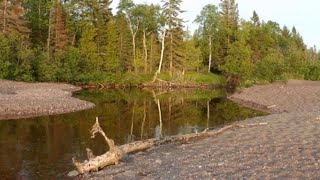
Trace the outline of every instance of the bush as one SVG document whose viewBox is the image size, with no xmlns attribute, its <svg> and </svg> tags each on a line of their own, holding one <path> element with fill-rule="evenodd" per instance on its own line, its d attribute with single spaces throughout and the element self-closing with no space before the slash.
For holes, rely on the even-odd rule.
<svg viewBox="0 0 320 180">
<path fill-rule="evenodd" d="M 273 82 L 277 80 L 284 80 L 286 76 L 285 77 L 286 71 L 286 67 L 283 58 L 277 54 L 272 54 L 268 55 L 257 63 L 254 70 L 254 77 L 258 78 L 260 80 L 266 80 L 270 82 Z"/>
<path fill-rule="evenodd" d="M 305 75 L 305 79 L 308 80 L 316 81 L 320 80 L 320 63 L 312 63 L 314 64 L 310 64 L 308 67 L 308 71 L 306 71 Z"/>
<path fill-rule="evenodd" d="M 58 53 L 56 53 L 56 58 L 55 60 L 60 62 L 59 65 L 59 69 L 57 72 L 57 79 L 58 81 L 67 82 L 74 82 L 77 77 L 80 73 L 78 72 L 80 71 L 79 64 L 80 56 L 80 52 L 78 48 L 70 47 L 66 50 L 66 51 Z"/>
<path fill-rule="evenodd" d="M 0 79 L 5 78 L 8 76 L 9 72 L 9 68 L 10 64 L 9 59 L 9 50 L 10 52 L 9 44 L 8 40 L 0 33 Z"/>
<path fill-rule="evenodd" d="M 55 81 L 57 80 L 57 76 L 58 68 L 59 67 L 58 62 L 52 60 L 48 60 L 46 56 L 46 53 L 42 53 L 37 56 L 35 64 L 36 67 L 35 67 L 37 74 L 37 80 L 40 81 Z"/>
</svg>

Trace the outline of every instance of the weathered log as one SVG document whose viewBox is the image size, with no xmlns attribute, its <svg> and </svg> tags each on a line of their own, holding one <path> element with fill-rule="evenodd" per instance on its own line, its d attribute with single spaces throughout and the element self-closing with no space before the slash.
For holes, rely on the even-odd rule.
<svg viewBox="0 0 320 180">
<path fill-rule="evenodd" d="M 99 122 L 97 117 L 95 125 L 91 128 L 92 137 L 93 139 L 97 133 L 99 133 L 103 136 L 109 147 L 109 151 L 99 156 L 94 156 L 92 152 L 89 148 L 86 149 L 88 158 L 88 160 L 82 163 L 79 162 L 72 158 L 72 161 L 77 170 L 79 174 L 84 174 L 85 172 L 96 171 L 100 168 L 110 165 L 117 164 L 127 153 L 131 153 L 137 151 L 148 149 L 152 147 L 175 142 L 187 142 L 187 141 L 199 138 L 213 137 L 221 134 L 226 131 L 237 128 L 244 128 L 258 126 L 262 125 L 266 125 L 267 123 L 252 124 L 242 125 L 236 124 L 228 125 L 216 131 L 208 131 L 208 129 L 200 133 L 196 133 L 184 135 L 180 135 L 168 137 L 160 139 L 155 138 L 144 141 L 138 141 L 118 146 L 115 145 L 113 140 L 108 138 L 100 126 Z"/>
</svg>

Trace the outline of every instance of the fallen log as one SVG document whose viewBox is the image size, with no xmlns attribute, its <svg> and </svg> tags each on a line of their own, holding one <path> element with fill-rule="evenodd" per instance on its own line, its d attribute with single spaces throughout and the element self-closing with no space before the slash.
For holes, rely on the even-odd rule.
<svg viewBox="0 0 320 180">
<path fill-rule="evenodd" d="M 109 151 L 99 156 L 94 156 L 92 152 L 89 148 L 86 149 L 87 153 L 88 160 L 82 163 L 78 162 L 75 158 L 72 158 L 73 165 L 75 166 L 78 173 L 81 174 L 92 171 L 97 171 L 102 168 L 109 165 L 117 164 L 126 154 L 142 150 L 148 149 L 152 147 L 175 142 L 187 142 L 187 141 L 199 138 L 213 137 L 221 134 L 226 131 L 237 128 L 244 128 L 258 126 L 263 125 L 267 125 L 267 123 L 252 124 L 242 125 L 236 124 L 228 125 L 216 131 L 208 131 L 208 129 L 200 133 L 196 133 L 184 135 L 180 135 L 168 137 L 161 139 L 151 139 L 144 141 L 138 141 L 118 146 L 115 145 L 113 140 L 108 138 L 105 134 L 100 125 L 97 117 L 96 122 L 93 126 L 90 132 L 92 134 L 91 138 L 94 138 L 97 133 L 100 133 L 104 138 L 109 147 Z"/>
</svg>

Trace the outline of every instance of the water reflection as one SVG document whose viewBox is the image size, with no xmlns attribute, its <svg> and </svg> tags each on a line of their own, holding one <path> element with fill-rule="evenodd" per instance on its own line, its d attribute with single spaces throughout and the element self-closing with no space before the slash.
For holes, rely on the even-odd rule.
<svg viewBox="0 0 320 180">
<path fill-rule="evenodd" d="M 171 92 L 144 91 L 136 89 L 129 89 L 125 90 L 119 90 L 99 91 L 95 90 L 78 92 L 75 96 L 93 102 L 98 106 L 89 110 L 57 116 L 42 117 L 20 120 L 0 121 L 0 173 L 3 179 L 63 179 L 68 171 L 72 169 L 71 158 L 75 156 L 80 159 L 85 159 L 85 148 L 88 147 L 92 148 L 95 154 L 100 154 L 106 151 L 107 147 L 99 135 L 95 140 L 90 140 L 89 130 L 94 123 L 95 117 L 99 117 L 101 126 L 109 137 L 115 140 L 116 144 L 122 144 L 138 140 L 171 135 L 199 132 L 209 127 L 215 127 L 219 125 L 255 116 L 263 115 L 262 113 L 243 108 L 223 98 L 225 96 L 223 91 L 201 90 L 182 90 Z"/>
</svg>

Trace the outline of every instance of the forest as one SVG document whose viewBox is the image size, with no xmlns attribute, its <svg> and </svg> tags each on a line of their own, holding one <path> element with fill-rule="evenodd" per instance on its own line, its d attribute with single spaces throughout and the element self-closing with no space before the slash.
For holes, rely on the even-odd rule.
<svg viewBox="0 0 320 180">
<path fill-rule="evenodd" d="M 117 7 L 116 14 L 110 7 L 112 0 L 40 0 L 36 1 L 18 0 L 1 0 L 0 7 L 0 79 L 6 79 L 24 81 L 83 83 L 110 83 L 135 85 L 151 80 L 154 76 L 158 76 L 162 79 L 180 82 L 180 81 L 219 83 L 223 81 L 230 84 L 247 86 L 259 81 L 270 82 L 292 78 L 314 80 L 320 80 L 320 68 L 319 57 L 316 47 L 309 48 L 295 27 L 280 26 L 277 22 L 260 20 L 257 11 L 252 12 L 252 18 L 248 21 L 239 18 L 238 5 L 235 0 L 221 0 L 218 5 L 208 4 L 202 10 L 194 21 L 198 28 L 192 33 L 185 25 L 185 20 L 180 17 L 184 10 L 180 8 L 182 0 L 159 0 L 159 4 L 136 4 L 131 0 L 121 0 Z"/>
</svg>

